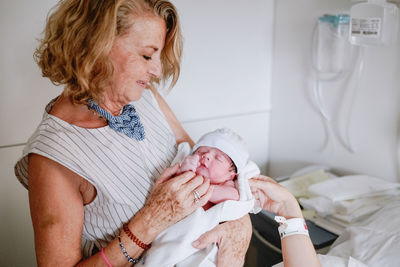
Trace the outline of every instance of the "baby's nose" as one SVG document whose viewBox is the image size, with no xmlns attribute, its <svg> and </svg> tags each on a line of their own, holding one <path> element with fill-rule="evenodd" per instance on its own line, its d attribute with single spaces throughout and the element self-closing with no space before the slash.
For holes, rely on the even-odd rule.
<svg viewBox="0 0 400 267">
<path fill-rule="evenodd" d="M 208 154 L 206 153 L 204 154 L 202 154 L 201 159 L 201 163 L 203 163 L 203 164 L 209 161 L 209 159 L 210 159 Z"/>
</svg>

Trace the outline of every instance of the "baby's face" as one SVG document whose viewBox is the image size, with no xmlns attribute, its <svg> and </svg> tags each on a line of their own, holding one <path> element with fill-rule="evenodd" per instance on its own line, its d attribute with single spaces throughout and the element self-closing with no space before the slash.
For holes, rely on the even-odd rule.
<svg viewBox="0 0 400 267">
<path fill-rule="evenodd" d="M 210 179 L 211 184 L 219 184 L 233 179 L 236 175 L 233 169 L 232 164 L 232 160 L 223 152 L 219 149 L 205 146 L 200 146 L 193 154 L 199 156 L 199 165 L 197 169 L 196 173 L 206 178 Z"/>
</svg>

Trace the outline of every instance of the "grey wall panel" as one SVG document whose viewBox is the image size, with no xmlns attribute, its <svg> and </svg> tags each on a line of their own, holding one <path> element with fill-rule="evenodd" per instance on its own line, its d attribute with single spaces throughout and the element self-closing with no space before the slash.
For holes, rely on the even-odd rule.
<svg viewBox="0 0 400 267">
<path fill-rule="evenodd" d="M 23 266 L 36 266 L 36 261 L 34 249 L 33 230 L 30 215 L 28 196 L 28 192 L 18 181 L 14 174 L 13 166 L 22 153 L 22 146 L 17 147 L 7 148 L 0 149 L 0 172 L 1 172 L 0 187 L 0 266 L 8 266 L 12 267 Z"/>
</svg>

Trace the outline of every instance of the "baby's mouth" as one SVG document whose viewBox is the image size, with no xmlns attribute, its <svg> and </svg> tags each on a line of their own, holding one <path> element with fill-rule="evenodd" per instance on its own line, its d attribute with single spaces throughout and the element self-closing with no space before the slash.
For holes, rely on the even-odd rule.
<svg viewBox="0 0 400 267">
<path fill-rule="evenodd" d="M 200 165 L 196 170 L 196 174 L 199 175 L 203 176 L 204 178 L 208 178 L 208 170 L 204 165 Z"/>
</svg>

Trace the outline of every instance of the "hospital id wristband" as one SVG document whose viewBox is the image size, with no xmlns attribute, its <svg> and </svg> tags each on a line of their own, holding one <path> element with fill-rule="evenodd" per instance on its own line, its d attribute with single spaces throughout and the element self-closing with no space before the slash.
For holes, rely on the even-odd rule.
<svg viewBox="0 0 400 267">
<path fill-rule="evenodd" d="M 281 216 L 275 216 L 274 220 L 281 224 L 278 228 L 279 234 L 281 238 L 282 239 L 288 236 L 300 234 L 309 236 L 309 232 L 306 224 L 304 219 L 302 218 L 297 218 L 287 219 Z"/>
</svg>

